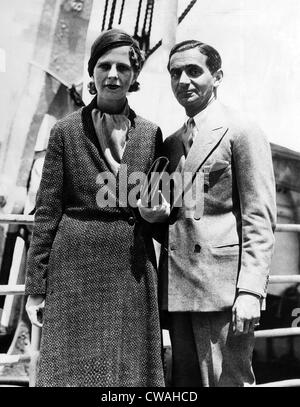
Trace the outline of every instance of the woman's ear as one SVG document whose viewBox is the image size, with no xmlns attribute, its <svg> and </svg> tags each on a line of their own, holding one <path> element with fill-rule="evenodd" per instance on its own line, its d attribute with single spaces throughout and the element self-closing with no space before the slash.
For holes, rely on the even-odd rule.
<svg viewBox="0 0 300 407">
<path fill-rule="evenodd" d="M 139 73 L 140 72 L 134 72 L 134 73 L 131 83 L 129 90 L 129 92 L 134 92 L 139 90 L 140 89 L 140 85 L 138 81 L 137 80 Z"/>
<path fill-rule="evenodd" d="M 87 86 L 88 88 L 89 93 L 92 95 L 98 94 L 97 93 L 97 91 L 94 80 L 91 80 L 88 84 Z"/>
<path fill-rule="evenodd" d="M 136 81 L 132 83 L 128 91 L 129 92 L 135 92 L 139 90 L 140 89 L 140 85 L 138 81 Z"/>
<path fill-rule="evenodd" d="M 134 71 L 134 73 L 132 81 L 132 85 L 136 82 L 140 72 Z"/>
</svg>

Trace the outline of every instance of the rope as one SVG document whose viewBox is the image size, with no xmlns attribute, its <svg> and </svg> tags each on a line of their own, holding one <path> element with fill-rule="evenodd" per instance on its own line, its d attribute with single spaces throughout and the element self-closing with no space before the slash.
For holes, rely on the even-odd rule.
<svg viewBox="0 0 300 407">
<path fill-rule="evenodd" d="M 117 0 L 113 0 L 112 6 L 111 9 L 109 24 L 108 29 L 111 29 L 113 24 L 115 11 Z"/>
<path fill-rule="evenodd" d="M 105 28 L 105 26 L 106 20 L 107 12 L 109 0 L 106 0 L 105 5 L 104 13 L 103 17 L 102 28 L 102 32 Z"/>
<path fill-rule="evenodd" d="M 150 11 L 151 13 L 151 8 L 153 1 L 151 0 L 147 0 L 147 2 L 145 14 L 143 27 L 142 32 L 142 36 L 146 34 L 146 29 L 147 21 L 149 17 Z"/>
<path fill-rule="evenodd" d="M 140 18 L 141 8 L 142 4 L 142 0 L 140 0 L 139 3 L 137 15 L 136 24 L 134 33 L 134 37 L 138 37 L 139 22 Z"/>
<path fill-rule="evenodd" d="M 154 4 L 154 0 L 147 0 L 147 4 L 145 14 L 144 22 L 141 36 L 140 41 L 140 45 L 146 52 L 149 50 L 150 38 L 152 20 L 153 16 Z"/>
<path fill-rule="evenodd" d="M 159 40 L 157 44 L 149 50 L 146 56 L 145 60 L 147 60 L 149 56 L 157 50 L 162 44 L 162 40 Z"/>
<path fill-rule="evenodd" d="M 196 0 L 192 0 L 190 3 L 181 15 L 178 20 L 178 24 L 180 24 L 182 21 L 184 19 L 191 9 L 195 4 L 198 1 Z"/>
<path fill-rule="evenodd" d="M 150 16 L 150 20 L 149 25 L 148 32 L 149 38 L 150 36 L 152 27 L 153 17 L 154 11 L 154 7 L 155 3 L 154 0 L 152 2 L 152 8 Z"/>
<path fill-rule="evenodd" d="M 192 0 L 184 11 L 178 19 L 178 24 L 180 24 L 184 18 L 185 18 L 197 1 L 198 0 Z M 147 60 L 150 56 L 154 52 L 162 45 L 162 41 L 161 39 L 158 43 L 147 52 L 145 60 Z"/>
<path fill-rule="evenodd" d="M 121 8 L 119 18 L 118 24 L 120 25 L 122 21 L 123 14 L 125 2 L 125 0 L 122 0 Z"/>
</svg>

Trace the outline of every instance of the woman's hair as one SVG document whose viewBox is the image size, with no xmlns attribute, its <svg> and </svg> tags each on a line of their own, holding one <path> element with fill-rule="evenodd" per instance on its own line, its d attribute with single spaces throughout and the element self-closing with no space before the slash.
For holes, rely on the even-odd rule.
<svg viewBox="0 0 300 407">
<path fill-rule="evenodd" d="M 144 60 L 143 55 L 136 40 L 135 40 L 128 34 L 122 30 L 118 29 L 110 29 L 102 32 L 96 39 L 91 48 L 90 58 L 88 62 L 88 72 L 91 78 L 98 59 L 108 51 L 114 48 L 122 46 L 130 46 L 129 57 L 131 65 L 135 73 L 139 73 L 142 67 Z M 129 92 L 137 91 L 139 88 L 139 84 L 136 80 L 135 84 L 134 82 L 129 89 Z"/>
<path fill-rule="evenodd" d="M 168 71 L 170 67 L 170 59 L 175 53 L 185 51 L 189 49 L 198 48 L 199 52 L 207 56 L 206 64 L 211 74 L 213 74 L 220 69 L 222 65 L 222 61 L 220 55 L 216 49 L 209 45 L 196 40 L 189 40 L 178 43 L 171 50 L 169 56 L 168 67 Z"/>
</svg>

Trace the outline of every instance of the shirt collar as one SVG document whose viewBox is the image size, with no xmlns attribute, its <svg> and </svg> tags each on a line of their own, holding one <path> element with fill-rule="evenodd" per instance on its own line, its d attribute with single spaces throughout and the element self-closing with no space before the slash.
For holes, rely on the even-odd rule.
<svg viewBox="0 0 300 407">
<path fill-rule="evenodd" d="M 216 99 L 214 96 L 212 96 L 206 107 L 201 111 L 193 117 L 195 124 L 195 128 L 196 126 L 197 130 L 201 129 L 202 125 L 205 121 L 207 115 L 211 107 L 214 103 Z M 186 117 L 185 123 L 187 127 L 187 123 L 190 118 L 191 117 Z"/>
</svg>

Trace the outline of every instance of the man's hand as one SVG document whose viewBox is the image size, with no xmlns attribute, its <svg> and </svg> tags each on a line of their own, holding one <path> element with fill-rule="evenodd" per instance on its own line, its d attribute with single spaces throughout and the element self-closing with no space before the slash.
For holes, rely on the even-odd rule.
<svg viewBox="0 0 300 407">
<path fill-rule="evenodd" d="M 143 219 L 150 223 L 163 223 L 167 222 L 168 219 L 170 214 L 170 205 L 166 200 L 160 191 L 161 200 L 161 204 L 150 208 L 142 206 L 142 204 L 140 198 L 137 202 L 137 206 L 141 215 Z"/>
<path fill-rule="evenodd" d="M 254 294 L 246 292 L 240 292 L 237 297 L 232 310 L 232 315 L 233 331 L 236 335 L 245 334 L 253 332 L 255 327 L 259 325 L 260 313 L 261 305 L 261 301 L 260 297 Z"/>
<path fill-rule="evenodd" d="M 42 295 L 29 295 L 28 299 L 27 300 L 25 308 L 29 318 L 32 324 L 36 326 L 41 328 L 43 324 L 42 323 L 40 315 L 42 314 L 45 305 L 44 296 Z"/>
</svg>

